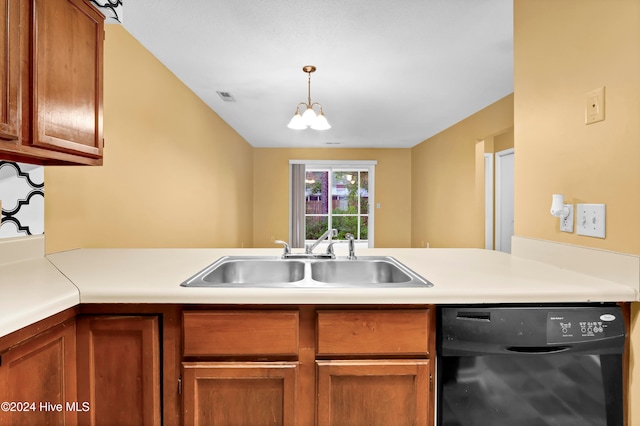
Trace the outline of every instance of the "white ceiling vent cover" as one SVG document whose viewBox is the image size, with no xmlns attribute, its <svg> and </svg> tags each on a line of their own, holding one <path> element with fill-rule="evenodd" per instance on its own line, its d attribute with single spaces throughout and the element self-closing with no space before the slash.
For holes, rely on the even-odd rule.
<svg viewBox="0 0 640 426">
<path fill-rule="evenodd" d="M 222 91 L 217 91 L 216 93 L 221 97 L 223 101 L 228 102 L 236 102 L 235 98 L 228 92 Z"/>
</svg>

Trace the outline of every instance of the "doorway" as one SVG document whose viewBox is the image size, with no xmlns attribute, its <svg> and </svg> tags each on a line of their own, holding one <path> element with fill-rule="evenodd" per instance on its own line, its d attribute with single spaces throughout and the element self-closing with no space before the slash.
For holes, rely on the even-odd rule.
<svg viewBox="0 0 640 426">
<path fill-rule="evenodd" d="M 495 249 L 507 253 L 511 253 L 511 239 L 514 234 L 514 149 L 507 149 L 495 153 Z"/>
</svg>

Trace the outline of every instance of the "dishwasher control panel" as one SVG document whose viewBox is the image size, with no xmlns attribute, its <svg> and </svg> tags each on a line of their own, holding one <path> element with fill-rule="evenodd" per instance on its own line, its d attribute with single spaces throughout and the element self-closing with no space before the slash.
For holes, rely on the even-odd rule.
<svg viewBox="0 0 640 426">
<path fill-rule="evenodd" d="M 547 343 L 558 343 L 558 344 L 590 341 L 619 336 L 624 336 L 624 321 L 619 307 L 613 308 L 599 308 L 568 310 L 549 311 L 547 314 Z"/>
<path fill-rule="evenodd" d="M 441 356 L 467 356 L 480 353 L 487 354 L 500 354 L 515 353 L 526 354 L 579 352 L 597 354 L 622 353 L 626 339 L 625 320 L 621 307 L 614 304 L 594 304 L 585 306 L 579 305 L 490 305 L 472 305 L 444 306 L 438 308 L 438 334 L 437 343 Z"/>
</svg>

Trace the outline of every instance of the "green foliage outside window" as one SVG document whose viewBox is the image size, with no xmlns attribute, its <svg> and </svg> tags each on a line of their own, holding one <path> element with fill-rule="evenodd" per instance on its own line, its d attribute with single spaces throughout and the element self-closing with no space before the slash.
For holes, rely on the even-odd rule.
<svg viewBox="0 0 640 426">
<path fill-rule="evenodd" d="M 346 234 L 351 233 L 359 240 L 366 240 L 368 236 L 368 196 L 361 196 L 361 188 L 368 188 L 368 172 L 343 172 L 333 172 L 333 188 L 343 187 L 347 190 L 346 199 L 339 200 L 331 204 L 332 227 L 338 230 L 337 239 L 346 239 Z M 306 184 L 307 191 L 315 200 L 317 210 L 318 204 L 322 205 L 321 216 L 306 216 L 306 239 L 311 240 L 318 239 L 328 228 L 328 216 L 324 216 L 327 207 L 328 190 L 327 186 L 328 172 L 307 172 L 307 177 L 314 181 Z M 307 213 L 313 210 L 308 203 Z M 360 232 L 358 236 L 358 220 L 360 220 Z M 360 201 L 360 211 L 358 211 L 358 201 Z"/>
</svg>

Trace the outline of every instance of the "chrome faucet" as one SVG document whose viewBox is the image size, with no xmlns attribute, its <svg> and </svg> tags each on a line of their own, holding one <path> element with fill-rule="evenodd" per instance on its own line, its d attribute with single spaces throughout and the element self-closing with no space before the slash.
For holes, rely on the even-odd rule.
<svg viewBox="0 0 640 426">
<path fill-rule="evenodd" d="M 282 244 L 284 247 L 284 252 L 282 256 L 280 256 L 284 259 L 288 258 L 291 254 L 291 250 L 290 246 L 287 242 L 280 240 L 274 240 L 274 243 L 277 244 Z"/>
<path fill-rule="evenodd" d="M 355 238 L 353 234 L 349 233 L 348 232 L 345 236 L 348 240 L 348 259 L 351 260 L 356 260 L 357 258 L 355 254 Z"/>
<path fill-rule="evenodd" d="M 329 229 L 317 240 L 313 243 L 309 243 L 305 245 L 305 254 L 312 254 L 314 249 L 323 241 L 327 238 L 330 244 L 332 236 L 337 236 L 338 232 L 337 229 Z"/>
<path fill-rule="evenodd" d="M 345 234 L 346 241 L 331 241 L 328 246 L 326 253 L 327 255 L 335 257 L 333 246 L 334 244 L 339 243 L 348 242 L 348 248 L 349 252 L 348 257 L 349 260 L 356 260 L 357 258 L 355 254 L 355 237 L 350 233 Z"/>
<path fill-rule="evenodd" d="M 305 253 L 292 253 L 290 245 L 286 242 L 281 240 L 274 240 L 274 244 L 282 244 L 284 248 L 284 252 L 281 257 L 283 259 L 307 259 L 311 258 L 316 259 L 335 259 L 335 255 L 333 251 L 333 244 L 340 241 L 332 241 L 332 237 L 336 237 L 338 233 L 336 229 L 329 229 L 319 239 L 312 243 L 307 243 L 305 246 Z M 314 254 L 313 251 L 323 240 L 328 239 L 329 244 L 325 253 Z M 352 237 L 349 241 L 349 251 L 350 259 L 355 259 L 355 255 L 353 253 L 353 235 L 347 233 L 347 238 Z"/>
</svg>

